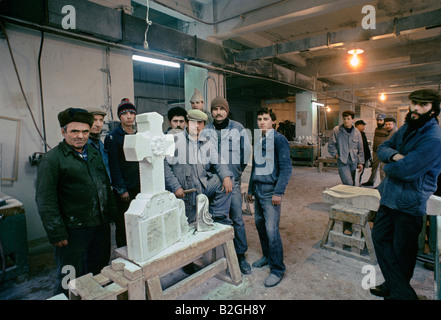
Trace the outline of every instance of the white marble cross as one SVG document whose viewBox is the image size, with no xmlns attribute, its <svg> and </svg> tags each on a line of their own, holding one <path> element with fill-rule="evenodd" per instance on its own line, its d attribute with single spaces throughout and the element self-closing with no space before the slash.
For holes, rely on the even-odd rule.
<svg viewBox="0 0 441 320">
<path fill-rule="evenodd" d="M 164 165 L 163 161 L 165 156 L 174 156 L 175 147 L 173 135 L 164 135 L 162 129 L 163 117 L 159 114 L 155 112 L 136 115 L 136 119 L 138 131 L 135 135 L 125 135 L 124 150 L 125 156 L 128 161 L 139 161 L 140 171 L 141 195 L 153 195 L 165 190 L 164 171 Z"/>
<path fill-rule="evenodd" d="M 127 161 L 139 161 L 140 170 L 141 192 L 132 200 L 128 209 L 124 215 L 125 219 L 128 259 L 139 263 L 149 259 L 183 238 L 188 231 L 188 223 L 185 213 L 185 205 L 183 199 L 177 199 L 173 193 L 165 190 L 164 167 L 164 156 L 174 156 L 175 147 L 173 135 L 164 135 L 162 131 L 163 118 L 157 112 L 137 115 L 138 132 L 134 135 L 125 135 L 124 151 Z"/>
</svg>

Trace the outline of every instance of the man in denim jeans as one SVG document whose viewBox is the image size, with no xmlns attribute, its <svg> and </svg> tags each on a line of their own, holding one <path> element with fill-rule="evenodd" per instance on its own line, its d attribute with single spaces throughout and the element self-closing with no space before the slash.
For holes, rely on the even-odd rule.
<svg viewBox="0 0 441 320">
<path fill-rule="evenodd" d="M 282 196 L 284 193 L 292 174 L 292 167 L 288 140 L 284 136 L 272 128 L 276 121 L 276 116 L 271 109 L 266 108 L 262 108 L 257 111 L 257 122 L 258 126 L 261 131 L 257 131 L 254 140 L 254 154 L 247 198 L 251 202 L 253 194 L 255 198 L 255 222 L 262 248 L 263 257 L 252 264 L 253 267 L 260 268 L 268 264 L 270 268 L 270 274 L 264 283 L 266 287 L 272 287 L 278 284 L 283 278 L 286 268 L 283 262 L 283 247 L 279 230 Z"/>
<path fill-rule="evenodd" d="M 354 112 L 350 110 L 342 112 L 343 124 L 334 128 L 328 145 L 328 151 L 330 155 L 337 158 L 339 174 L 342 182 L 345 185 L 355 185 L 355 175 L 357 168 L 361 172 L 365 163 L 364 158 L 363 143 L 361 134 L 359 130 L 353 126 Z"/>
<path fill-rule="evenodd" d="M 229 216 L 233 223 L 234 233 L 234 244 L 239 263 L 239 268 L 243 274 L 251 274 L 251 267 L 244 256 L 248 248 L 245 226 L 242 215 L 242 205 L 241 182 L 242 172 L 246 167 L 251 156 L 251 146 L 249 137 L 243 126 L 238 122 L 228 118 L 229 112 L 229 104 L 225 98 L 218 96 L 213 99 L 211 103 L 211 110 L 214 121 L 206 126 L 202 133 L 209 137 L 216 150 L 219 155 L 219 161 L 223 157 L 229 169 L 234 177 L 234 183 L 231 198 L 231 204 L 229 212 Z"/>
</svg>

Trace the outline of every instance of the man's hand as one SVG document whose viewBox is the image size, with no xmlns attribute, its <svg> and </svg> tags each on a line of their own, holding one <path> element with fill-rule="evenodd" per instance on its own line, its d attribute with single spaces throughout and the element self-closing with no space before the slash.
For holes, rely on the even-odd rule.
<svg viewBox="0 0 441 320">
<path fill-rule="evenodd" d="M 255 202 L 254 201 L 253 195 L 251 194 L 247 194 L 246 197 L 247 201 L 251 203 Z"/>
<path fill-rule="evenodd" d="M 69 245 L 68 244 L 68 242 L 66 238 L 65 240 L 64 240 L 54 243 L 54 245 L 61 248 L 61 247 Z"/>
<path fill-rule="evenodd" d="M 363 171 L 363 166 L 364 168 L 363 164 L 358 164 L 357 167 L 360 173 L 361 172 Z"/>
<path fill-rule="evenodd" d="M 181 188 L 177 189 L 174 193 L 177 198 L 184 198 L 185 196 L 184 190 L 181 186 Z"/>
<path fill-rule="evenodd" d="M 130 200 L 130 196 L 128 192 L 124 192 L 124 193 L 120 195 L 121 200 L 124 202 L 129 202 Z"/>
<path fill-rule="evenodd" d="M 280 205 L 281 203 L 282 198 L 281 196 L 273 195 L 272 198 L 272 204 L 275 205 Z"/>
<path fill-rule="evenodd" d="M 233 188 L 232 182 L 230 177 L 225 177 L 223 180 L 222 186 L 222 190 L 226 189 L 225 190 L 226 195 L 227 194 L 231 192 L 232 192 L 232 188 Z"/>
<path fill-rule="evenodd" d="M 398 161 L 404 158 L 405 156 L 401 154 L 398 153 L 396 154 L 392 157 L 393 162 L 394 161 Z"/>
</svg>

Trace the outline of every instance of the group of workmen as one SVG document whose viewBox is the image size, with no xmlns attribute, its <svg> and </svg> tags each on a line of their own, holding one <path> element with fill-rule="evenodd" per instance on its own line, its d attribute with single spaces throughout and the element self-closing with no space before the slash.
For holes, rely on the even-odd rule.
<svg viewBox="0 0 441 320">
<path fill-rule="evenodd" d="M 234 242 L 240 269 L 243 274 L 250 274 L 252 269 L 244 256 L 248 248 L 242 212 L 242 175 L 251 158 L 251 173 L 246 201 L 254 201 L 254 217 L 263 256 L 251 265 L 257 269 L 269 264 L 270 273 L 264 282 L 265 287 L 277 286 L 284 276 L 286 269 L 283 260 L 283 246 L 279 230 L 282 198 L 292 174 L 292 168 L 288 139 L 275 130 L 276 116 L 271 109 L 263 107 L 257 111 L 257 128 L 252 137 L 242 124 L 229 118 L 229 103 L 222 97 L 215 97 L 205 109 L 203 96 L 196 88 L 189 111 L 179 107 L 171 108 L 167 115 L 171 126 L 163 133 L 175 135 L 175 155 L 164 159 L 165 188 L 184 201 L 188 223 L 195 222 L 197 194 L 205 194 L 209 200 L 209 212 L 215 222 L 230 225 L 234 228 Z M 59 113 L 58 118 L 64 140 L 43 157 L 38 168 L 36 191 L 36 200 L 39 212 L 50 242 L 54 245 L 58 272 L 55 293 L 66 292 L 64 265 L 74 266 L 77 277 L 87 273 L 97 274 L 110 261 L 110 221 L 115 222 L 115 237 L 117 248 L 126 245 L 124 214 L 140 190 L 139 163 L 126 160 L 124 154 L 124 136 L 136 133 L 136 107 L 127 99 L 123 99 L 116 110 L 121 123 L 105 136 L 104 144 L 100 139 L 105 113 L 101 110 L 89 110 L 69 108 Z M 380 207 L 377 213 L 372 235 L 379 264 L 386 282 L 372 289 L 371 293 L 390 299 L 417 299 L 416 293 L 410 285 L 416 260 L 418 235 L 421 229 L 427 201 L 436 189 L 436 180 L 441 170 L 441 132 L 437 118 L 440 112 L 440 94 L 433 90 L 418 90 L 409 95 L 411 102 L 405 124 L 393 134 L 387 133 L 388 139 L 377 146 L 374 139 L 374 163 L 383 163 L 384 178 L 378 189 L 381 195 Z M 339 173 L 343 183 L 355 185 L 355 169 L 363 170 L 369 159 L 364 158 L 363 133 L 364 120 L 353 125 L 354 113 L 343 111 L 343 124 L 334 129 L 329 146 L 329 153 L 338 158 Z M 383 115 L 378 115 L 377 121 L 387 122 Z"/>
<path fill-rule="evenodd" d="M 286 270 L 283 260 L 283 247 L 279 231 L 281 200 L 290 179 L 292 172 L 288 140 L 273 129 L 277 117 L 271 109 L 261 108 L 257 113 L 258 136 L 254 137 L 256 154 L 253 158 L 250 133 L 240 123 L 229 118 L 229 105 L 226 99 L 219 96 L 211 101 L 209 113 L 204 107 L 204 99 L 196 88 L 189 111 L 179 107 L 170 108 L 167 115 L 171 126 L 164 133 L 174 135 L 175 155 L 164 159 L 164 176 L 166 189 L 184 201 L 186 214 L 189 224 L 196 220 L 196 195 L 205 194 L 209 200 L 209 212 L 215 222 L 232 226 L 234 230 L 234 243 L 240 269 L 243 274 L 251 274 L 252 268 L 244 256 L 248 248 L 242 212 L 242 199 L 241 184 L 242 174 L 251 159 L 252 166 L 247 201 L 255 201 L 255 221 L 262 248 L 262 258 L 251 264 L 257 269 L 269 264 L 270 272 L 264 286 L 271 287 L 277 285 L 282 279 Z M 38 168 L 36 191 L 36 201 L 41 219 L 50 241 L 55 247 L 55 258 L 58 270 L 55 293 L 67 293 L 64 266 L 73 266 L 76 277 L 89 273 L 97 274 L 109 263 L 111 244 L 109 222 L 114 222 L 116 247 L 126 246 L 124 214 L 140 190 L 139 162 L 126 161 L 124 150 L 124 136 L 136 133 L 136 106 L 127 99 L 122 99 L 117 109 L 120 124 L 105 136 L 104 143 L 100 138 L 106 113 L 99 109 L 69 108 L 59 113 L 58 118 L 64 140 L 43 157 Z M 191 264 L 184 267 L 184 271 L 191 273 L 195 271 L 195 266 Z"/>
<path fill-rule="evenodd" d="M 418 238 L 423 226 L 423 218 L 426 213 L 427 202 L 430 196 L 438 191 L 438 177 L 441 171 L 441 131 L 438 121 L 440 110 L 441 93 L 431 89 L 421 89 L 409 94 L 410 106 L 403 125 L 397 131 L 395 120 L 382 114 L 377 115 L 377 127 L 374 134 L 372 165 L 372 172 L 367 182 L 361 184 L 362 187 L 373 187 L 379 167 L 381 183 L 376 187 L 381 195 L 380 206 L 376 214 L 372 231 L 372 238 L 377 259 L 385 282 L 369 289 L 372 294 L 387 299 L 399 299 L 408 300 L 417 299 L 417 295 L 410 283 L 415 268 L 418 250 Z M 370 153 L 364 133 L 365 121 L 359 120 L 353 126 L 354 112 L 350 110 L 342 112 L 343 123 L 333 129 L 328 146 L 329 154 L 336 158 L 340 177 L 343 184 L 355 186 L 361 182 L 361 176 L 370 158 Z M 350 233 L 350 223 L 343 224 L 344 231 Z M 356 180 L 356 169 L 360 171 L 360 179 Z"/>
</svg>

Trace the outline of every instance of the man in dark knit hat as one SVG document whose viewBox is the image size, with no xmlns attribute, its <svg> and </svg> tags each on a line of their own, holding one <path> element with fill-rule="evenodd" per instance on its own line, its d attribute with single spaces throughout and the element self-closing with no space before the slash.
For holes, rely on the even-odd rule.
<svg viewBox="0 0 441 320">
<path fill-rule="evenodd" d="M 378 158 L 385 163 L 384 170 L 387 175 L 378 187 L 381 197 L 372 233 L 372 238 L 378 262 L 385 281 L 383 284 L 370 289 L 372 294 L 390 299 L 399 299 L 406 300 L 417 299 L 417 294 L 411 286 L 410 281 L 413 275 L 418 249 L 418 237 L 421 232 L 428 199 L 437 190 L 437 178 L 441 171 L 441 130 L 437 118 L 440 112 L 441 94 L 434 90 L 424 89 L 413 92 L 409 95 L 410 107 L 403 126 L 378 148 Z"/>
<path fill-rule="evenodd" d="M 110 256 L 110 235 L 109 218 L 112 214 L 115 206 L 106 169 L 99 152 L 87 143 L 91 126 L 94 119 L 92 114 L 83 109 L 69 108 L 57 114 L 64 140 L 43 156 L 38 168 L 36 186 L 36 202 L 41 219 L 49 240 L 55 247 L 55 258 L 57 265 L 58 273 L 55 283 L 55 294 L 63 293 L 68 294 L 66 278 L 72 279 L 88 273 L 98 274 L 109 262 Z"/>
<path fill-rule="evenodd" d="M 120 120 L 120 124 L 106 136 L 104 143 L 105 150 L 107 151 L 112 184 L 117 205 L 117 214 L 114 218 L 115 226 L 115 234 L 117 247 L 121 247 L 126 245 L 126 238 L 124 214 L 128 210 L 130 203 L 140 191 L 139 161 L 126 161 L 123 147 L 124 143 L 125 135 L 130 134 L 136 134 L 135 122 L 137 111 L 135 106 L 131 103 L 129 99 L 124 98 L 118 106 L 117 113 Z"/>
<path fill-rule="evenodd" d="M 219 155 L 225 158 L 229 170 L 233 173 L 234 179 L 234 183 L 229 214 L 230 219 L 233 221 L 233 226 L 235 233 L 234 242 L 235 248 L 238 258 L 240 270 L 244 274 L 251 274 L 251 268 L 245 257 L 245 254 L 248 248 L 244 221 L 242 215 L 242 203 L 241 182 L 242 172 L 246 167 L 251 156 L 251 143 L 247 132 L 241 124 L 228 118 L 229 112 L 229 104 L 225 98 L 218 96 L 213 99 L 211 103 L 211 113 L 213 117 L 213 122 L 207 125 L 204 131 L 209 136 Z"/>
</svg>

